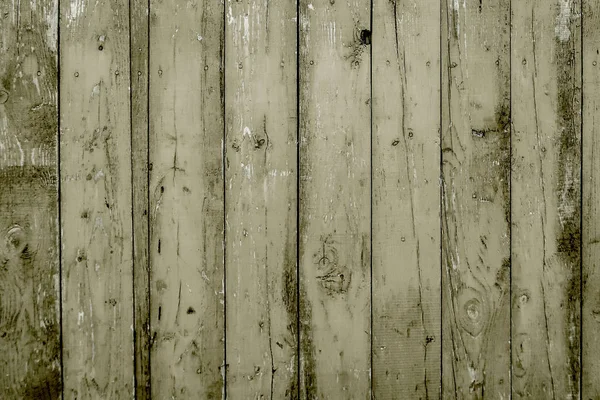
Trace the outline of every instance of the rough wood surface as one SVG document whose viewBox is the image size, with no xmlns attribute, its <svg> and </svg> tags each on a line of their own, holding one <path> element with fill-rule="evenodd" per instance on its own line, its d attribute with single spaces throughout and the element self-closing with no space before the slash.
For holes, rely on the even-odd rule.
<svg viewBox="0 0 600 400">
<path fill-rule="evenodd" d="M 60 328 L 59 304 L 59 236 L 56 150 L 57 146 L 57 28 L 58 13 L 56 0 L 46 0 L 35 2 L 0 2 L 0 124 L 0 383 L 0 399 L 59 399 L 61 392 Z"/>
<path fill-rule="evenodd" d="M 510 1 L 494 0 L 485 2 L 445 0 L 443 4 L 442 55 L 442 247 L 442 324 L 443 328 L 442 359 L 442 398 L 480 399 L 489 394 L 493 398 L 510 398 L 510 121 Z"/>
<path fill-rule="evenodd" d="M 600 334 L 600 258 L 600 125 L 600 44 L 600 2 L 587 1 L 582 4 L 583 31 L 582 36 L 583 61 L 582 143 L 583 152 L 582 157 L 583 166 L 582 173 L 582 217 L 582 278 L 583 282 L 582 303 L 582 346 L 581 350 L 582 396 L 584 400 L 600 398 Z"/>
<path fill-rule="evenodd" d="M 213 1 L 166 1 L 152 0 L 150 4 L 150 93 L 150 143 L 150 219 L 151 311 L 150 317 L 152 336 L 151 365 L 151 385 L 153 398 L 162 399 L 166 398 L 213 399 L 221 398 L 224 387 L 224 346 L 223 187 L 222 151 L 223 141 L 223 82 L 222 63 L 224 24 L 223 5 Z"/>
<path fill-rule="evenodd" d="M 441 365 L 440 296 L 440 194 L 439 182 L 440 164 L 440 1 L 379 0 L 374 2 L 373 41 L 376 46 L 373 56 L 373 270 L 373 398 L 380 399 L 439 398 Z"/>
<path fill-rule="evenodd" d="M 227 398 L 288 399 L 298 398 L 297 338 L 296 201 L 297 154 L 296 67 L 296 5 L 294 1 L 275 2 L 266 0 L 227 0 L 225 69 L 226 160 L 225 181 L 226 227 L 226 278 Z"/>
<path fill-rule="evenodd" d="M 557 0 L 553 1 L 529 0 L 512 3 L 512 118 L 513 122 L 512 165 L 512 295 L 513 301 L 512 324 L 513 398 L 532 398 L 579 399 L 580 361 L 580 189 L 581 35 L 580 2 L 576 0 Z"/>
<path fill-rule="evenodd" d="M 65 398 L 127 398 L 133 396 L 134 370 L 133 321 L 131 165 L 130 128 L 129 21 L 127 4 L 116 0 L 60 2 L 60 151 L 62 254 L 63 360 Z"/>
<path fill-rule="evenodd" d="M 370 1 L 313 1 L 301 0 L 299 9 L 300 79 L 299 103 L 300 149 L 299 235 L 301 386 L 301 398 L 310 399 L 346 398 L 353 399 L 368 398 L 371 392 L 370 259 L 371 114 L 370 93 Z"/>
<path fill-rule="evenodd" d="M 600 399 L 600 318 L 599 227 L 600 162 L 598 158 L 600 99 L 600 6 L 596 0 L 171 0 L 0 0 L 0 399 L 238 399 L 520 399 Z"/>
<path fill-rule="evenodd" d="M 148 55 L 148 23 L 149 1 L 131 1 L 130 17 L 131 107 L 131 155 L 133 218 L 134 273 L 134 328 L 136 400 L 146 400 L 151 398 L 150 359 L 150 299 L 149 262 L 148 251 L 149 239 L 148 232 L 149 228 L 148 155 Z"/>
</svg>

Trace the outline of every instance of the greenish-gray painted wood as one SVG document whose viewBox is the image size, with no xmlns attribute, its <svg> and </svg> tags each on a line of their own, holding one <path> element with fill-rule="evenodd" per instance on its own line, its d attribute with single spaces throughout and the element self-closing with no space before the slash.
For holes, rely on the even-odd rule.
<svg viewBox="0 0 600 400">
<path fill-rule="evenodd" d="M 510 172 L 510 0 L 501 0 L 461 2 L 446 0 L 443 7 L 442 52 L 442 280 L 442 388 L 443 398 L 482 398 L 490 392 L 496 398 L 510 398 Z"/>
<path fill-rule="evenodd" d="M 597 211 L 600 166 L 596 157 L 600 82 L 600 7 L 592 0 L 372 0 L 224 1 L 8 0 L 0 2 L 0 369 L 1 399 L 177 398 L 358 399 L 600 398 L 598 314 Z"/>
<path fill-rule="evenodd" d="M 581 203 L 581 4 L 579 0 L 559 1 L 549 5 L 543 1 L 529 0 L 512 3 L 511 77 L 512 139 L 512 253 L 512 390 L 514 398 L 580 398 L 580 341 Z"/>
<path fill-rule="evenodd" d="M 61 250 L 62 318 L 62 372 L 64 380 L 63 394 L 67 398 L 127 398 L 134 393 L 133 275 L 131 156 L 129 6 L 118 0 L 83 0 L 69 4 L 61 1 L 59 12 L 60 29 L 59 54 L 60 85 L 59 89 Z"/>
<path fill-rule="evenodd" d="M 0 264 L 0 397 L 10 399 L 35 398 L 53 399 L 60 396 L 62 389 L 61 369 L 60 320 L 59 232 L 57 151 L 58 145 L 58 84 L 57 65 L 58 3 L 54 0 L 40 0 L 35 5 L 28 2 L 0 2 Z"/>
<path fill-rule="evenodd" d="M 440 40 L 441 18 L 438 1 L 382 1 L 375 1 L 373 10 L 372 151 L 373 162 L 372 197 L 373 276 L 372 280 L 373 358 L 373 396 L 379 399 L 437 398 L 440 392 L 441 355 L 440 230 L 440 89 Z"/>
<path fill-rule="evenodd" d="M 296 81 L 296 5 L 294 1 L 275 2 L 266 0 L 239 1 L 228 0 L 225 48 L 225 230 L 226 304 L 227 393 L 229 398 L 285 399 L 298 398 L 297 300 L 296 247 L 297 130 Z"/>
</svg>

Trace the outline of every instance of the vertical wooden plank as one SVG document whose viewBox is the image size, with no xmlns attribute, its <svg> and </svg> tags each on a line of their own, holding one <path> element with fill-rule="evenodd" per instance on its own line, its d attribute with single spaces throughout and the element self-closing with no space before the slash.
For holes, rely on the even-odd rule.
<svg viewBox="0 0 600 400">
<path fill-rule="evenodd" d="M 600 142 L 600 68 L 598 64 L 600 60 L 600 3 L 596 1 L 584 1 L 582 5 L 582 60 L 583 80 L 582 125 L 582 150 L 582 198 L 583 202 L 582 219 L 582 278 L 583 282 L 582 305 L 582 362 L 581 366 L 582 380 L 582 399 L 600 399 L 600 359 L 598 355 L 600 351 L 600 250 L 598 246 L 600 242 L 600 159 L 598 155 Z"/>
<path fill-rule="evenodd" d="M 300 25 L 299 105 L 300 109 L 300 190 L 299 197 L 300 273 L 301 397 L 306 399 L 351 398 L 368 398 L 371 392 L 370 371 L 371 358 L 370 301 L 371 280 L 370 261 L 371 112 L 370 97 L 370 1 L 301 0 L 299 9 Z"/>
<path fill-rule="evenodd" d="M 579 0 L 529 1 L 512 1 L 512 84 L 513 135 L 512 211 L 513 309 L 512 316 L 513 390 L 514 398 L 579 398 L 580 356 L 580 152 L 581 26 Z"/>
<path fill-rule="evenodd" d="M 440 190 L 439 186 L 440 162 L 440 2 L 436 0 L 375 0 L 373 15 L 373 144 L 373 396 L 378 399 L 439 398 L 441 365 L 440 276 Z"/>
<path fill-rule="evenodd" d="M 149 1 L 131 1 L 130 5 L 131 77 L 131 122 L 132 140 L 131 144 L 132 160 L 133 219 L 134 273 L 134 324 L 136 399 L 141 400 L 150 399 L 150 308 L 149 265 L 148 248 L 149 240 L 148 232 L 149 228 L 148 147 L 148 24 Z"/>
<path fill-rule="evenodd" d="M 61 387 L 59 295 L 59 273 L 57 165 L 57 37 L 58 5 L 55 0 L 41 0 L 34 3 L 19 1 L 0 3 L 0 163 L 0 372 L 0 398 L 10 399 L 25 398 L 54 399 L 60 397 Z"/>
<path fill-rule="evenodd" d="M 485 394 L 495 398 L 510 398 L 510 122 L 510 0 L 472 1 L 445 0 L 443 4 L 442 57 L 442 177 L 442 263 L 444 270 L 442 280 L 442 320 L 443 398 L 482 398 Z"/>
<path fill-rule="evenodd" d="M 297 123 L 296 96 L 296 5 L 294 1 L 275 2 L 267 0 L 227 0 L 227 12 L 225 68 L 226 162 L 225 180 L 226 216 L 226 253 L 227 333 L 227 397 L 234 399 L 283 399 L 298 398 L 297 352 L 296 255 Z"/>
<path fill-rule="evenodd" d="M 60 103 L 62 276 L 64 394 L 66 398 L 129 398 L 133 396 L 134 369 L 133 324 L 131 157 L 130 137 L 129 12 L 127 3 L 115 0 L 61 2 L 60 19 Z"/>
<path fill-rule="evenodd" d="M 151 312 L 152 347 L 151 354 L 151 386 L 153 399 L 169 398 L 212 399 L 221 398 L 223 389 L 224 331 L 223 232 L 224 228 L 222 151 L 223 141 L 223 85 L 222 62 L 224 26 L 223 3 L 212 1 L 170 1 L 150 0 L 150 113 L 150 218 Z"/>
</svg>

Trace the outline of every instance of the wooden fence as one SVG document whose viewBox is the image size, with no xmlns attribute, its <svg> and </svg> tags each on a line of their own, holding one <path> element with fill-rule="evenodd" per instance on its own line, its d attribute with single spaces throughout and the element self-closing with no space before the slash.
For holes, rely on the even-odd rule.
<svg viewBox="0 0 600 400">
<path fill-rule="evenodd" d="M 600 51 L 600 1 L 586 0 L 0 0 L 0 399 L 361 399 L 600 399 Z"/>
</svg>

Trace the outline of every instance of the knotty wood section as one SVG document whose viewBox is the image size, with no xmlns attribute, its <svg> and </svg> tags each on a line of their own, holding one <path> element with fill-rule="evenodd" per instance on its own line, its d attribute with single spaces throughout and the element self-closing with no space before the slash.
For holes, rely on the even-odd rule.
<svg viewBox="0 0 600 400">
<path fill-rule="evenodd" d="M 134 305 L 135 365 L 136 399 L 141 400 L 150 399 L 151 384 L 150 375 L 150 300 L 148 243 L 149 218 L 148 165 L 148 100 L 148 23 L 149 1 L 131 1 L 130 6 L 130 27 L 131 97 L 131 160 L 133 200 L 134 292 Z"/>
<path fill-rule="evenodd" d="M 224 381 L 224 353 L 223 180 L 222 157 L 223 135 L 223 82 L 222 63 L 224 24 L 223 3 L 211 1 L 168 1 L 150 0 L 150 92 L 149 118 L 150 126 L 150 209 L 151 323 L 152 339 L 151 362 L 151 385 L 153 398 L 217 399 L 222 396 Z"/>
<path fill-rule="evenodd" d="M 579 398 L 580 360 L 580 155 L 581 35 L 580 2 L 576 0 L 528 1 L 512 1 L 512 102 L 513 120 L 512 225 L 513 295 L 512 328 L 513 398 Z"/>
<path fill-rule="evenodd" d="M 370 289 L 371 282 L 370 259 L 370 172 L 371 167 L 370 40 L 370 2 L 362 0 L 353 2 L 301 0 L 299 10 L 300 74 L 299 78 L 300 132 L 299 232 L 300 242 L 300 298 L 301 398 L 368 398 L 371 390 L 370 367 L 371 358 Z"/>
<path fill-rule="evenodd" d="M 582 135 L 583 163 L 582 202 L 583 206 L 582 233 L 582 258 L 583 262 L 582 277 L 583 282 L 582 303 L 582 362 L 581 366 L 582 380 L 582 400 L 600 398 L 600 357 L 600 337 L 599 333 L 600 311 L 600 254 L 598 244 L 600 240 L 600 160 L 598 156 L 600 143 L 600 68 L 598 64 L 600 60 L 600 3 L 595 1 L 584 1 L 582 7 L 583 28 L 582 41 L 583 83 L 582 122 L 583 126 Z"/>
<path fill-rule="evenodd" d="M 440 191 L 439 184 L 440 160 L 440 1 L 394 0 L 378 0 L 374 2 L 373 31 L 373 248 L 373 396 L 377 399 L 439 398 L 441 365 L 440 284 Z"/>
<path fill-rule="evenodd" d="M 510 392 L 510 124 L 510 1 L 496 0 L 481 2 L 464 2 L 445 0 L 443 4 L 442 55 L 442 247 L 442 299 L 443 348 L 442 353 L 442 397 L 479 399 L 488 394 L 496 398 L 509 398 Z"/>
<path fill-rule="evenodd" d="M 61 188 L 63 346 L 64 398 L 127 398 L 133 396 L 134 386 L 132 225 L 130 124 L 129 21 L 127 3 L 115 0 L 60 2 L 60 166 Z"/>
<path fill-rule="evenodd" d="M 296 5 L 294 1 L 273 2 L 266 0 L 228 0 L 226 17 L 225 94 L 226 134 L 225 148 L 226 261 L 227 398 L 278 399 L 298 398 L 297 303 L 296 236 L 297 182 L 296 35 Z"/>
<path fill-rule="evenodd" d="M 57 167 L 57 60 L 58 6 L 55 0 L 43 0 L 33 4 L 26 2 L 0 2 L 0 167 L 0 398 L 59 398 L 61 390 L 59 293 L 59 245 Z"/>
</svg>

